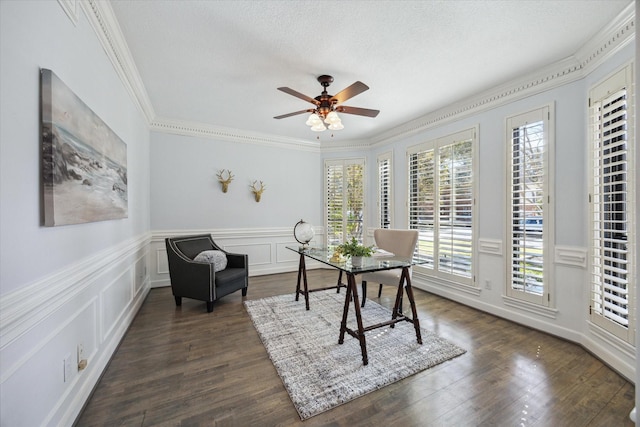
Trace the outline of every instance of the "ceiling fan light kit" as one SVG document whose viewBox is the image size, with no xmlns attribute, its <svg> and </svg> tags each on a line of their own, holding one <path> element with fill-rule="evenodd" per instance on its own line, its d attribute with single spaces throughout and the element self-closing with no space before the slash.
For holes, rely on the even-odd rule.
<svg viewBox="0 0 640 427">
<path fill-rule="evenodd" d="M 380 110 L 375 110 L 355 107 L 351 107 L 340 105 L 345 101 L 369 89 L 369 87 L 362 82 L 358 81 L 335 95 L 328 95 L 327 88 L 333 81 L 333 77 L 328 75 L 322 75 L 317 78 L 319 83 L 323 86 L 323 90 L 320 96 L 312 98 L 287 87 L 280 87 L 277 89 L 316 105 L 315 108 L 290 113 L 274 117 L 276 119 L 280 119 L 304 113 L 311 113 L 305 123 L 313 132 L 321 132 L 327 129 L 334 130 L 340 130 L 345 128 L 337 112 L 358 115 L 369 117 L 376 117 Z"/>
</svg>

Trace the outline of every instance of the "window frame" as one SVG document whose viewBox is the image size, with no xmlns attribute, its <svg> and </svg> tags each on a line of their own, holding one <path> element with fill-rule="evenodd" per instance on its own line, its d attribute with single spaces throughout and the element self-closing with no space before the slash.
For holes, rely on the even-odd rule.
<svg viewBox="0 0 640 427">
<path fill-rule="evenodd" d="M 477 177 L 478 163 L 478 126 L 454 133 L 409 147 L 406 152 L 407 161 L 407 221 L 409 229 L 420 229 L 420 220 L 411 217 L 419 213 L 419 208 L 413 205 L 414 201 L 420 200 L 419 190 L 414 191 L 412 184 L 414 180 L 412 176 L 412 156 L 433 152 L 433 189 L 434 193 L 432 197 L 433 209 L 433 233 L 431 253 L 433 254 L 433 262 L 429 264 L 418 264 L 413 267 L 421 273 L 438 279 L 439 284 L 445 285 L 453 283 L 477 288 L 476 273 L 478 266 L 477 245 L 478 221 L 477 209 L 478 181 Z M 444 147 L 448 147 L 465 141 L 470 141 L 471 147 L 470 187 L 471 191 L 471 216 L 470 223 L 471 236 L 469 240 L 470 266 L 468 276 L 444 271 L 439 268 L 441 239 L 440 215 L 441 211 L 440 200 L 440 150 Z M 429 251 L 420 254 L 421 243 L 429 246 L 429 241 L 422 238 L 423 231 L 421 232 L 415 254 L 419 258 L 429 257 Z"/>
</svg>

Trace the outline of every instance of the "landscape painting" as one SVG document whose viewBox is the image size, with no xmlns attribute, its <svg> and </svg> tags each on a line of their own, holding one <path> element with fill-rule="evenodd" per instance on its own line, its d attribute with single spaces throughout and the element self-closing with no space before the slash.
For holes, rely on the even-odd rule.
<svg viewBox="0 0 640 427">
<path fill-rule="evenodd" d="M 127 166 L 127 148 L 124 142 L 50 70 L 41 69 L 42 190 L 43 196 L 43 222 L 45 226 L 56 226 L 126 218 L 128 213 Z"/>
</svg>

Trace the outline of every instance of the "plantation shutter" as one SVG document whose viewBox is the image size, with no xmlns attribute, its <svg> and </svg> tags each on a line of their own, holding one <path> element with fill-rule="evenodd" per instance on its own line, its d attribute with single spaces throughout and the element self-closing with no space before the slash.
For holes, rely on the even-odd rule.
<svg viewBox="0 0 640 427">
<path fill-rule="evenodd" d="M 509 183 L 510 208 L 509 213 L 509 231 L 511 247 L 509 257 L 510 283 L 508 295 L 543 305 L 549 305 L 549 298 L 543 298 L 547 292 L 545 272 L 548 255 L 545 251 L 545 230 L 549 228 L 548 213 L 545 207 L 549 198 L 548 192 L 549 182 L 548 165 L 548 148 L 547 127 L 549 112 L 548 108 L 543 108 L 508 119 L 510 172 Z"/>
<path fill-rule="evenodd" d="M 362 244 L 364 224 L 364 162 L 361 158 L 352 160 L 329 160 L 325 162 L 325 213 L 327 246 L 335 246 L 343 243 L 355 236 Z"/>
<path fill-rule="evenodd" d="M 433 148 L 428 148 L 409 154 L 408 160 L 409 180 L 409 228 L 419 230 L 419 239 L 416 249 L 416 257 L 423 261 L 422 267 L 433 269 L 435 256 L 434 249 L 435 219 L 435 153 Z"/>
<path fill-rule="evenodd" d="M 389 154 L 378 157 L 378 198 L 379 228 L 391 228 L 391 159 Z"/>
<path fill-rule="evenodd" d="M 474 185 L 473 172 L 475 128 L 409 148 L 408 153 L 409 193 L 409 228 L 420 230 L 415 256 L 425 262 L 416 267 L 432 270 L 434 274 L 448 280 L 469 284 L 473 283 L 473 258 L 474 246 L 473 239 Z"/>
<path fill-rule="evenodd" d="M 472 140 L 467 140 L 440 147 L 439 152 L 439 171 L 438 200 L 439 210 L 438 233 L 438 245 L 439 271 L 471 278 L 472 241 L 473 239 L 471 222 L 473 201 L 472 164 Z"/>
<path fill-rule="evenodd" d="M 347 217 L 346 232 L 347 230 L 346 240 L 349 240 L 355 236 L 359 243 L 364 243 L 363 239 L 364 199 L 364 191 L 363 187 L 364 183 L 364 171 L 363 164 L 346 164 L 346 184 L 347 190 L 346 205 Z"/>
<path fill-rule="evenodd" d="M 326 170 L 325 176 L 326 180 L 326 217 L 327 224 L 326 228 L 327 242 L 328 245 L 337 245 L 343 243 L 344 230 L 343 215 L 344 196 L 343 185 L 343 168 L 342 164 L 327 164 L 325 168 Z"/>
<path fill-rule="evenodd" d="M 591 222 L 590 226 L 592 231 L 590 264 L 592 321 L 629 342 L 634 342 L 634 334 L 630 328 L 632 298 L 630 285 L 633 242 L 632 217 L 633 196 L 631 175 L 632 171 L 630 151 L 629 130 L 630 108 L 627 89 L 626 70 L 622 70 L 591 92 L 597 99 L 592 99 L 590 111 L 592 148 Z"/>
</svg>

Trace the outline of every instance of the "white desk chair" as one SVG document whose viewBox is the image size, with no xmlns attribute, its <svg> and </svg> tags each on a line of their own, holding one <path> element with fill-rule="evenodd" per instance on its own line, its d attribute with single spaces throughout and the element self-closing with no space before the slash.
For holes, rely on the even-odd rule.
<svg viewBox="0 0 640 427">
<path fill-rule="evenodd" d="M 418 230 L 384 229 L 374 229 L 374 239 L 377 247 L 400 257 L 412 257 L 416 247 L 419 234 Z M 401 267 L 396 269 L 386 270 L 362 274 L 362 301 L 361 306 L 364 307 L 366 299 L 366 287 L 368 281 L 379 283 L 379 287 L 378 298 L 380 298 L 383 284 L 397 287 L 401 277 L 402 271 Z M 411 267 L 409 273 L 411 278 Z"/>
</svg>

